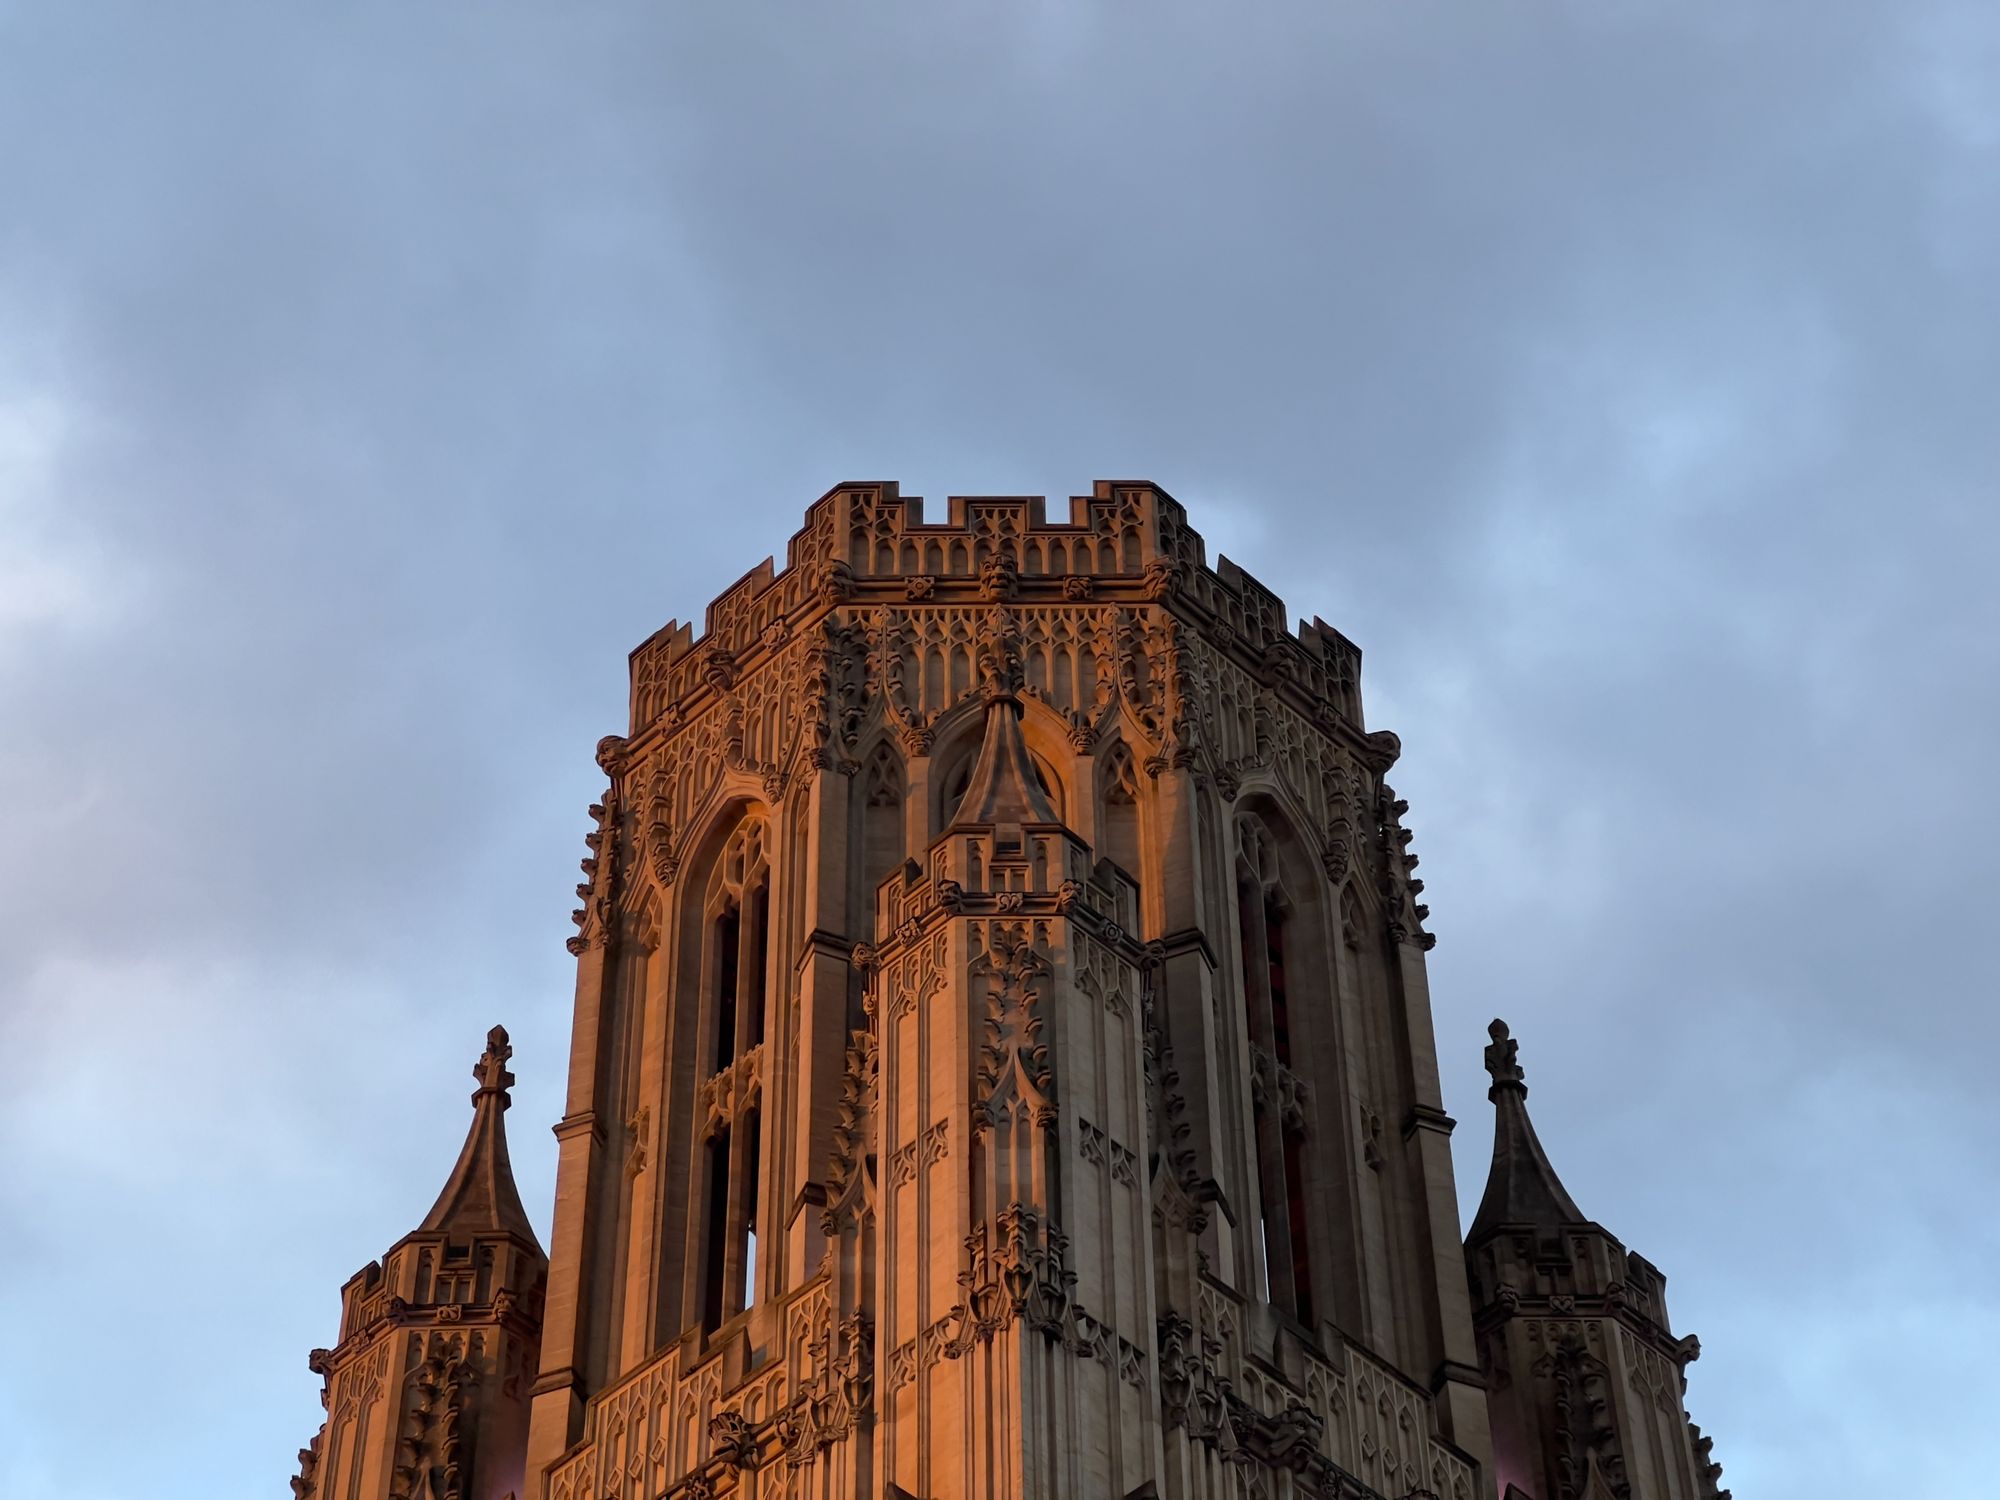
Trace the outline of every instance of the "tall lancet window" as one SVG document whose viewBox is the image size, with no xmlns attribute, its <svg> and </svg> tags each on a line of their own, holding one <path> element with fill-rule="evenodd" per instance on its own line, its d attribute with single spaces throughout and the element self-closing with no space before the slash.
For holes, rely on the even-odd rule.
<svg viewBox="0 0 2000 1500">
<path fill-rule="evenodd" d="M 1309 1214 L 1305 1191 L 1303 1094 L 1294 1056 L 1295 1027 L 1288 959 L 1291 917 L 1277 878 L 1276 853 L 1260 825 L 1243 823 L 1243 854 L 1238 871 L 1239 946 L 1247 1030 L 1251 1051 L 1251 1091 L 1255 1154 L 1258 1270 L 1265 1299 L 1309 1326 L 1314 1320 Z"/>
<path fill-rule="evenodd" d="M 698 1051 L 708 1064 L 699 1104 L 703 1116 L 705 1189 L 700 1197 L 701 1219 L 692 1229 L 699 1278 L 698 1302 L 704 1327 L 711 1330 L 756 1302 L 758 1209 L 762 1145 L 760 1112 L 763 1048 L 770 997 L 770 881 L 760 820 L 747 820 L 727 842 L 708 891 L 702 964 L 704 1014 Z"/>
</svg>

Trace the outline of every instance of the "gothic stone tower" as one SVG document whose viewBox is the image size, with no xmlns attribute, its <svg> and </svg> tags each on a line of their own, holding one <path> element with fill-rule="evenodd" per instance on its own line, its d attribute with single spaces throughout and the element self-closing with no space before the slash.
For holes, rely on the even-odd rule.
<svg viewBox="0 0 2000 1500">
<path fill-rule="evenodd" d="M 936 523 L 889 484 L 844 484 L 813 505 L 780 573 L 767 560 L 710 606 L 703 635 L 672 623 L 633 653 L 630 732 L 598 747 L 607 777 L 580 891 L 577 995 L 546 1310 L 526 1458 L 529 1494 L 554 1500 L 816 1500 L 1434 1495 L 1463 1500 L 1484 1492 L 1489 1432 L 1435 1061 L 1418 880 L 1388 772 L 1398 741 L 1363 726 L 1357 649 L 1320 621 L 1290 631 L 1279 600 L 1225 559 L 1212 569 L 1179 504 L 1147 483 L 1102 482 L 1053 522 L 1038 499 L 957 499 Z"/>
<path fill-rule="evenodd" d="M 505 1068 L 511 1052 L 505 1030 L 495 1026 L 475 1070 L 474 1119 L 460 1156 L 435 1204 L 417 1228 L 343 1286 L 338 1346 L 311 1352 L 311 1368 L 322 1376 L 326 1423 L 309 1448 L 300 1451 L 300 1474 L 291 1481 L 295 1500 L 503 1500 L 528 1493 L 523 1467 L 529 1389 L 537 1367 L 540 1312 L 547 1262 L 526 1216 L 513 1179 L 502 1117 L 514 1078 Z"/>
<path fill-rule="evenodd" d="M 507 1170 L 505 1032 L 491 1034 L 465 1152 L 423 1225 L 344 1288 L 339 1347 L 315 1353 L 329 1418 L 292 1484 L 300 1500 L 1484 1500 L 1721 1500 L 1706 1441 L 1685 1420 L 1681 1372 L 1696 1346 L 1670 1334 L 1659 1273 L 1580 1215 L 1534 1136 L 1512 1040 L 1494 1023 L 1495 1158 L 1469 1243 L 1461 1243 L 1425 977 L 1426 913 L 1389 771 L 1398 741 L 1363 725 L 1357 649 L 1321 621 L 1288 632 L 1280 601 L 1225 559 L 1211 569 L 1177 502 L 1150 484 L 1106 482 L 1052 523 L 1039 499 L 955 499 L 936 525 L 890 484 L 842 485 L 813 505 L 780 574 L 766 561 L 711 605 L 702 637 L 672 623 L 633 653 L 630 732 L 598 746 L 607 777 L 579 892 L 575 1013 L 550 1260 L 544 1262 Z"/>
</svg>

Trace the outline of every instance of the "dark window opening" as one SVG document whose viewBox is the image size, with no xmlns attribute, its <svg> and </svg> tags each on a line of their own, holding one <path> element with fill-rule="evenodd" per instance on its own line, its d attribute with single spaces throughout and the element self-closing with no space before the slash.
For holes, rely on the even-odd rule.
<svg viewBox="0 0 2000 1500">
<path fill-rule="evenodd" d="M 1268 1201 L 1266 1186 L 1270 1181 L 1266 1148 L 1266 1111 L 1260 1105 L 1253 1110 L 1258 1186 L 1257 1246 L 1260 1265 L 1260 1294 L 1266 1303 L 1276 1303 L 1278 1299 L 1271 1260 L 1273 1239 L 1272 1206 Z"/>
<path fill-rule="evenodd" d="M 1264 904 L 1266 951 L 1266 959 L 1272 1012 L 1273 1050 L 1278 1061 L 1288 1067 L 1292 1062 L 1283 942 L 1284 914 L 1275 901 L 1266 896 Z"/>
<path fill-rule="evenodd" d="M 1303 1134 L 1280 1118 L 1275 1102 L 1253 1106 L 1253 1123 L 1256 1151 L 1258 1256 L 1266 1300 L 1309 1325 L 1314 1321 L 1308 1204 L 1305 1187 Z M 1251 1039 L 1280 1070 L 1295 1066 L 1286 969 L 1286 913 L 1279 898 L 1248 878 L 1239 888 L 1238 914 L 1245 1004 Z"/>
<path fill-rule="evenodd" d="M 712 1332 L 724 1319 L 725 1281 L 724 1257 L 727 1247 L 726 1225 L 728 1208 L 730 1132 L 725 1126 L 714 1136 L 708 1145 L 708 1198 L 702 1270 L 703 1328 Z"/>
<path fill-rule="evenodd" d="M 762 1043 L 765 1029 L 765 1010 L 768 980 L 769 885 L 760 885 L 752 898 L 750 930 L 752 945 L 750 956 L 752 982 L 749 996 L 748 1044 L 752 1048 Z"/>
<path fill-rule="evenodd" d="M 733 903 L 721 913 L 716 922 L 717 966 L 717 1039 L 714 1067 L 718 1072 L 730 1066 L 735 1058 L 735 1043 L 741 914 Z"/>
<path fill-rule="evenodd" d="M 1311 1288 L 1311 1271 L 1307 1245 L 1307 1216 L 1304 1187 L 1303 1158 L 1303 1143 L 1296 1134 L 1287 1132 L 1283 1145 L 1294 1312 L 1300 1321 L 1310 1326 L 1314 1322 Z"/>
<path fill-rule="evenodd" d="M 741 1209 L 743 1216 L 740 1243 L 742 1262 L 741 1306 L 746 1309 L 756 1304 L 757 1240 L 757 1206 L 759 1189 L 761 1132 L 760 1111 L 752 1110 L 747 1117 L 744 1195 Z"/>
<path fill-rule="evenodd" d="M 1240 886 L 1237 907 L 1239 931 L 1239 947 L 1243 957 L 1244 973 L 1243 998 L 1253 1040 L 1257 1037 L 1256 1013 L 1257 1003 L 1254 988 L 1249 981 L 1254 960 L 1255 941 L 1250 917 L 1252 901 L 1256 899 L 1256 893 L 1252 887 Z"/>
</svg>

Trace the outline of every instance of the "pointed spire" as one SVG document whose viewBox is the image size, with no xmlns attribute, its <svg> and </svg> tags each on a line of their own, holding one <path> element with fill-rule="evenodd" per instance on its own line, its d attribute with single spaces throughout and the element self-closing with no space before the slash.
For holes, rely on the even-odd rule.
<svg viewBox="0 0 2000 1500">
<path fill-rule="evenodd" d="M 1492 1043 L 1484 1051 L 1485 1066 L 1493 1080 L 1488 1097 L 1496 1106 L 1494 1153 L 1486 1189 L 1467 1235 L 1468 1241 L 1505 1225 L 1522 1224 L 1549 1229 L 1588 1222 L 1563 1186 L 1536 1135 L 1525 1105 L 1527 1092 L 1517 1047 L 1504 1020 L 1495 1019 L 1488 1028 Z"/>
<path fill-rule="evenodd" d="M 1061 822 L 1042 789 L 1020 728 L 1023 707 L 1011 690 L 989 694 L 983 741 L 965 792 L 951 826 L 955 828 L 1000 825 L 1046 825 Z"/>
<path fill-rule="evenodd" d="M 472 1071 L 479 1085 L 471 1097 L 475 1115 L 461 1153 L 437 1201 L 419 1227 L 419 1232 L 476 1233 L 507 1233 L 540 1248 L 521 1201 L 511 1169 L 503 1117 L 511 1102 L 508 1091 L 516 1079 L 505 1065 L 513 1053 L 505 1027 L 494 1026 L 488 1034 L 486 1049 Z"/>
<path fill-rule="evenodd" d="M 978 659 L 986 710 L 983 742 L 951 828 L 980 826 L 1054 824 L 1060 821 L 1042 789 L 1019 726 L 1023 711 L 1018 695 L 1021 673 L 1018 626 L 1005 609 L 994 608 L 980 625 Z"/>
</svg>

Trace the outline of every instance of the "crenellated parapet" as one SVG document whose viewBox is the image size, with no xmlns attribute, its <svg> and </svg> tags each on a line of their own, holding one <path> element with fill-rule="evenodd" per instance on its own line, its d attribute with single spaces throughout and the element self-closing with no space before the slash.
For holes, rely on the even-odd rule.
<svg viewBox="0 0 2000 1500">
<path fill-rule="evenodd" d="M 886 732 L 903 756 L 922 757 L 978 703 L 1000 660 L 1019 676 L 1018 689 L 1081 755 L 1118 744 L 1147 775 L 1184 768 L 1229 801 L 1263 781 L 1283 784 L 1332 879 L 1375 858 L 1389 804 L 1380 778 L 1400 753 L 1395 735 L 1362 727 L 1358 649 L 1319 619 L 1288 631 L 1278 597 L 1226 558 L 1212 568 L 1179 503 L 1152 484 L 1104 481 L 1071 502 L 1069 521 L 1049 522 L 1042 498 L 952 498 L 946 521 L 926 524 L 921 500 L 900 496 L 894 483 L 839 486 L 813 505 L 779 572 L 767 560 L 710 605 L 702 635 L 673 622 L 632 653 L 632 727 L 599 747 L 612 784 L 597 809 L 573 948 L 606 930 L 611 872 L 599 872 L 610 837 L 662 887 L 671 885 L 710 807 L 735 793 L 777 804 L 822 769 L 857 775 L 868 746 Z M 1403 895 L 1400 847 L 1382 878 L 1363 883 L 1367 899 L 1395 906 L 1394 926 L 1415 936 L 1422 920 Z"/>
<path fill-rule="evenodd" d="M 926 695 L 924 710 L 933 715 L 964 687 L 980 619 L 991 607 L 1017 605 L 1039 614 L 1053 606 L 1077 606 L 1062 627 L 1036 646 L 1070 654 L 1069 671 L 1028 683 L 1029 690 L 1078 711 L 1096 701 L 1098 664 L 1115 681 L 1123 670 L 1116 638 L 1122 615 L 1145 629 L 1156 606 L 1200 629 L 1205 642 L 1313 721 L 1360 726 L 1359 650 L 1320 619 L 1291 629 L 1278 597 L 1225 557 L 1212 569 L 1178 502 L 1148 482 L 1099 481 L 1092 496 L 1074 498 L 1068 522 L 1049 522 L 1042 497 L 952 498 L 947 521 L 925 524 L 921 499 L 901 497 L 893 483 L 843 485 L 816 502 L 790 543 L 782 572 L 767 559 L 709 605 L 700 637 L 686 624 L 671 622 L 632 653 L 631 739 L 678 732 L 743 679 L 779 658 L 793 659 L 789 672 L 809 671 L 814 653 L 842 644 L 840 629 L 812 634 L 812 624 L 837 609 L 843 625 L 865 623 L 877 631 L 908 624 L 922 639 L 907 692 Z M 952 683 L 955 649 L 968 653 L 959 681 Z M 940 668 L 946 683 L 926 693 L 929 673 Z M 886 665 L 873 676 L 882 688 L 895 676 Z M 1092 661 L 1080 671 L 1074 653 L 1086 647 Z M 1048 665 L 1045 651 L 1030 654 L 1031 665 Z"/>
</svg>

